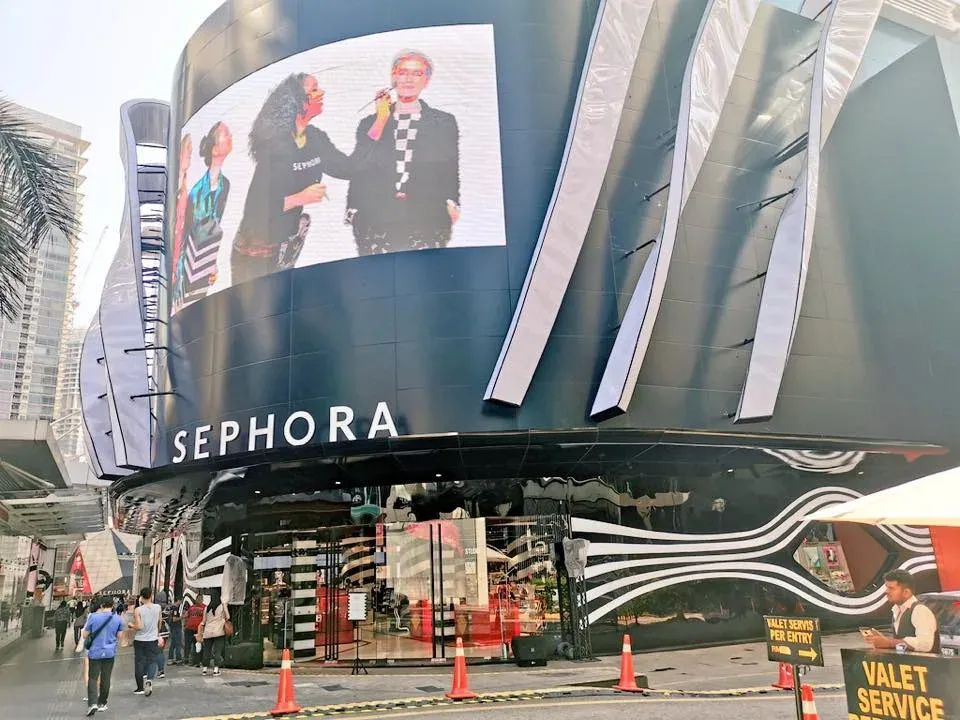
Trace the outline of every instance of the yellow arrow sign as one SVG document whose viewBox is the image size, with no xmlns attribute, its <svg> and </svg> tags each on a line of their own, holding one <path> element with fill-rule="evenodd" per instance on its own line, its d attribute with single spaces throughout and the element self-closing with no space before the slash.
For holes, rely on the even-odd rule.
<svg viewBox="0 0 960 720">
<path fill-rule="evenodd" d="M 819 654 L 815 650 L 811 648 L 798 651 L 798 656 L 808 658 L 811 662 L 815 661 Z"/>
<path fill-rule="evenodd" d="M 784 655 L 788 656 L 792 654 L 790 646 L 779 646 L 773 645 L 771 647 L 771 651 L 776 654 Z"/>
</svg>

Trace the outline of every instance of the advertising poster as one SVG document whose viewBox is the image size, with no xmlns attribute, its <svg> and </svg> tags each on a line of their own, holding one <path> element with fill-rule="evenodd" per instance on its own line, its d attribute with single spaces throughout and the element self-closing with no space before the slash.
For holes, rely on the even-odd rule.
<svg viewBox="0 0 960 720">
<path fill-rule="evenodd" d="M 933 655 L 899 654 L 884 652 L 842 649 L 842 661 L 848 714 L 846 720 L 960 720 L 960 662 Z"/>
<path fill-rule="evenodd" d="M 175 228 L 170 249 L 173 313 L 192 302 L 245 281 L 282 270 L 367 255 L 425 249 L 505 245 L 505 233 L 494 37 L 492 25 L 464 25 L 408 29 L 345 40 L 302 52 L 257 71 L 223 91 L 191 117 L 182 128 Z"/>
</svg>

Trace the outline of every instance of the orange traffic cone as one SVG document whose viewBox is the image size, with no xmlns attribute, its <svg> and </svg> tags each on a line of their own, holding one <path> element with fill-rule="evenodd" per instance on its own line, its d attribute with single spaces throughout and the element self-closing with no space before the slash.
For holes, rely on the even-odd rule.
<svg viewBox="0 0 960 720">
<path fill-rule="evenodd" d="M 462 640 L 460 637 L 456 637 L 456 644 L 453 681 L 451 692 L 446 694 L 447 699 L 458 700 L 473 699 L 479 697 L 469 689 L 469 684 Z"/>
<path fill-rule="evenodd" d="M 296 703 L 293 679 L 291 658 L 289 649 L 283 650 L 276 705 L 269 713 L 273 716 L 279 716 L 287 714 L 301 712 L 301 707 Z"/>
<path fill-rule="evenodd" d="M 786 663 L 779 663 L 779 667 L 778 680 L 772 684 L 772 687 L 784 690 L 794 690 L 793 679 L 793 670 L 791 665 Z"/>
<path fill-rule="evenodd" d="M 619 682 L 613 686 L 613 689 L 626 692 L 643 692 L 636 682 L 633 664 L 631 642 L 629 634 L 625 634 L 623 638 L 621 658 L 621 669 Z"/>
<path fill-rule="evenodd" d="M 815 705 L 813 692 L 811 685 L 803 684 L 801 688 L 802 714 L 802 720 L 819 720 L 819 716 Z"/>
</svg>

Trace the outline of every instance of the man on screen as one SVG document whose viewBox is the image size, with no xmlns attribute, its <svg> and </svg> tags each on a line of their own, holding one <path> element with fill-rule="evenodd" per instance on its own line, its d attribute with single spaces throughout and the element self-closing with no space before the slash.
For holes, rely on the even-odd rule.
<svg viewBox="0 0 960 720">
<path fill-rule="evenodd" d="M 398 251 L 446 247 L 450 240 L 452 227 L 460 217 L 459 133 L 456 119 L 452 114 L 433 108 L 420 98 L 429 84 L 434 70 L 431 60 L 421 52 L 407 49 L 395 56 L 391 68 L 391 86 L 396 95 L 381 137 L 371 149 L 366 164 L 351 177 L 345 221 L 352 225 L 358 256 Z M 376 128 L 378 116 L 374 114 L 361 119 L 357 131 L 358 143 Z"/>
</svg>

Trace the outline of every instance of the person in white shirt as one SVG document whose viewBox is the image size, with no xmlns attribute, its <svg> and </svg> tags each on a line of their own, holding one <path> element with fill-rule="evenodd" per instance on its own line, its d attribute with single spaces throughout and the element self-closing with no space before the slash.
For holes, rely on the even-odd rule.
<svg viewBox="0 0 960 720">
<path fill-rule="evenodd" d="M 887 598 L 893 605 L 892 637 L 872 629 L 864 634 L 865 640 L 876 649 L 893 649 L 902 643 L 908 651 L 923 653 L 939 653 L 940 647 L 938 622 L 933 612 L 919 601 L 914 594 L 914 581 L 911 574 L 903 570 L 894 570 L 884 576 Z"/>
</svg>

